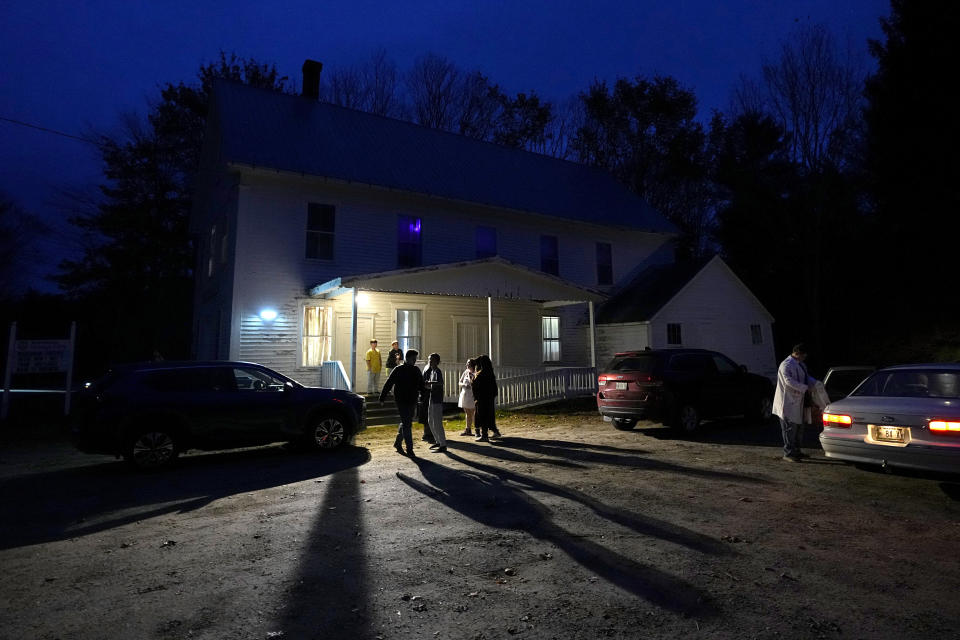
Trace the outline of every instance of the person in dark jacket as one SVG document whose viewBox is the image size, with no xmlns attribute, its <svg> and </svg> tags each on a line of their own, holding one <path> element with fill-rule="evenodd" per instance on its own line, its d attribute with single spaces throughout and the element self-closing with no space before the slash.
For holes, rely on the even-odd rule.
<svg viewBox="0 0 960 640">
<path fill-rule="evenodd" d="M 473 382 L 473 392 L 476 404 L 475 426 L 481 432 L 474 440 L 485 442 L 491 438 L 498 439 L 501 435 L 495 423 L 495 406 L 498 389 L 496 377 L 492 363 L 488 355 L 481 355 L 476 358 L 477 373 Z M 488 431 L 491 435 L 488 438 Z"/>
<path fill-rule="evenodd" d="M 446 440 L 443 422 L 444 379 L 442 370 L 439 369 L 440 357 L 438 353 L 433 353 L 429 355 L 428 368 L 424 370 L 423 377 L 429 398 L 428 409 L 428 421 L 435 443 L 429 448 L 432 453 L 441 453 L 446 451 Z"/>
<path fill-rule="evenodd" d="M 415 363 L 419 354 L 417 350 L 412 349 L 407 351 L 404 363 L 393 369 L 388 378 L 380 394 L 379 399 L 381 405 L 392 389 L 396 404 L 401 420 L 394 446 L 398 453 L 405 454 L 400 443 L 405 442 L 407 455 L 414 457 L 412 438 L 412 420 L 420 397 L 425 388 L 423 376 Z"/>
<path fill-rule="evenodd" d="M 404 355 L 399 346 L 399 342 L 395 340 L 391 343 L 391 347 L 386 360 L 386 367 L 388 374 L 392 373 L 393 369 L 401 364 L 404 359 Z"/>
</svg>

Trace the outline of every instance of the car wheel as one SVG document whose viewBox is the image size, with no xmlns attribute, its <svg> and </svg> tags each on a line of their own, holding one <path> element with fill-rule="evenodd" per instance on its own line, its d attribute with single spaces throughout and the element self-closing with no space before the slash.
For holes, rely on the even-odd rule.
<svg viewBox="0 0 960 640">
<path fill-rule="evenodd" d="M 682 431 L 689 433 L 696 431 L 700 423 L 700 415 L 696 407 L 689 404 L 685 404 L 680 407 L 677 417 L 676 424 Z"/>
<path fill-rule="evenodd" d="M 152 470 L 164 467 L 172 463 L 180 453 L 177 438 L 170 429 L 160 426 L 140 430 L 131 438 L 124 457 L 129 464 L 140 470 Z"/>
<path fill-rule="evenodd" d="M 306 434 L 307 443 L 313 448 L 327 450 L 334 449 L 342 445 L 347 440 L 347 429 L 345 423 L 338 415 L 323 415 L 310 420 Z"/>
<path fill-rule="evenodd" d="M 627 431 L 632 430 L 638 420 L 631 418 L 613 418 L 613 424 L 614 428 L 618 430 Z"/>
</svg>

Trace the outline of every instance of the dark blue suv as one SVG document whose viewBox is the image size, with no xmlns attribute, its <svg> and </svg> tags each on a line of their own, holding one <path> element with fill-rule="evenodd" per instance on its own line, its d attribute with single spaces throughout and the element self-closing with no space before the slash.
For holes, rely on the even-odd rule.
<svg viewBox="0 0 960 640">
<path fill-rule="evenodd" d="M 156 362 L 116 367 L 100 380 L 86 385 L 80 393 L 71 416 L 71 436 L 77 448 L 88 453 L 101 453 L 122 456 L 132 465 L 142 469 L 159 468 L 171 463 L 179 453 L 188 449 L 214 450 L 259 445 L 282 441 L 298 441 L 317 449 L 335 449 L 365 428 L 365 403 L 362 396 L 345 390 L 307 387 L 264 366 L 243 362 L 212 361 L 208 362 Z"/>
</svg>

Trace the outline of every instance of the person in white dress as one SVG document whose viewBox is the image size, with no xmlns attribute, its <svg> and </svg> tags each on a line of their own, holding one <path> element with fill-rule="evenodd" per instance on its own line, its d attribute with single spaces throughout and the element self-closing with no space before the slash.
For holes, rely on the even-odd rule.
<svg viewBox="0 0 960 640">
<path fill-rule="evenodd" d="M 473 432 L 475 412 L 475 401 L 472 389 L 472 386 L 475 373 L 475 361 L 471 358 L 466 361 L 466 367 L 461 376 L 459 383 L 460 389 L 458 405 L 464 411 L 465 417 L 465 430 L 459 435 L 466 436 L 472 436 Z M 479 429 L 477 429 L 477 435 L 479 435 Z"/>
</svg>

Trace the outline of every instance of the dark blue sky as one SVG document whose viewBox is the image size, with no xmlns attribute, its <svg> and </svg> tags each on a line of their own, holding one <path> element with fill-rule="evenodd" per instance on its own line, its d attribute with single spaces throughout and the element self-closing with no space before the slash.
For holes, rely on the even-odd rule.
<svg viewBox="0 0 960 640">
<path fill-rule="evenodd" d="M 697 93 L 704 118 L 713 109 L 723 109 L 739 74 L 756 74 L 764 57 L 775 57 L 779 44 L 800 23 L 824 23 L 866 56 L 866 38 L 881 38 L 879 18 L 889 13 L 889 0 L 745 0 L 591 1 L 481 1 L 349 2 L 153 1 L 6 0 L 0 24 L 0 116 L 74 134 L 113 129 L 124 111 L 145 114 L 161 83 L 193 80 L 200 65 L 216 58 L 220 50 L 273 63 L 299 85 L 300 66 L 306 57 L 322 61 L 327 69 L 358 62 L 381 46 L 403 71 L 420 55 L 429 51 L 445 55 L 464 69 L 478 69 L 510 92 L 534 90 L 547 99 L 563 99 L 589 86 L 594 79 L 612 80 L 619 76 L 669 74 Z M 69 250 L 77 241 L 57 203 L 59 189 L 90 189 L 100 181 L 100 164 L 92 146 L 0 120 L 0 190 L 52 225 L 40 256 Z M 55 258 L 41 259 L 34 266 L 34 279 L 51 269 Z"/>
</svg>

